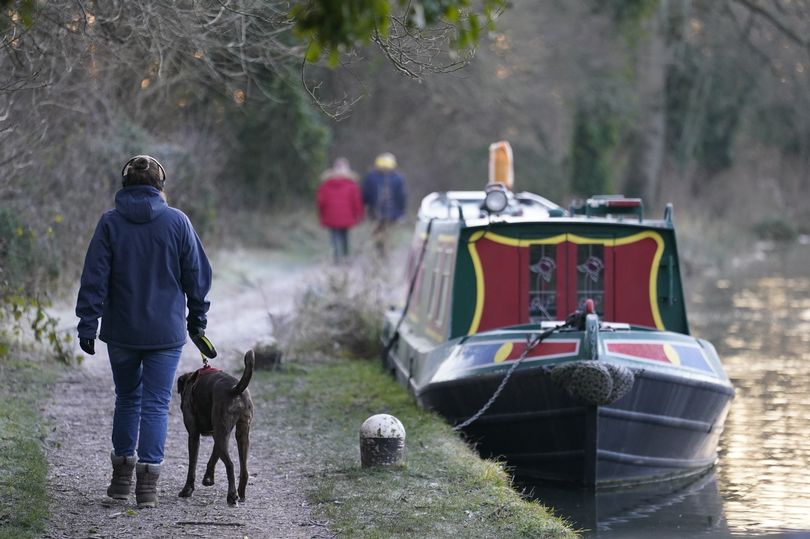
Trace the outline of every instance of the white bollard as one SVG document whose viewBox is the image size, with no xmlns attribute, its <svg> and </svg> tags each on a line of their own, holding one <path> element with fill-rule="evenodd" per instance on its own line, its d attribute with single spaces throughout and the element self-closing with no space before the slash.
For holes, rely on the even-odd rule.
<svg viewBox="0 0 810 539">
<path fill-rule="evenodd" d="M 368 418 L 362 425 L 360 429 L 360 443 L 361 463 L 364 468 L 375 466 L 388 466 L 401 464 L 404 460 L 405 440 L 405 430 L 402 424 L 396 417 L 386 414 L 378 414 Z"/>
</svg>

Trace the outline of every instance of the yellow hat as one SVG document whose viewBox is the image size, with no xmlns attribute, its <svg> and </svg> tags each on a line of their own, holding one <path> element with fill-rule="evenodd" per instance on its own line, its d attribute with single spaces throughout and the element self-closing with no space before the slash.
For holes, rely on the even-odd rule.
<svg viewBox="0 0 810 539">
<path fill-rule="evenodd" d="M 386 152 L 381 154 L 376 157 L 375 162 L 375 168 L 382 170 L 392 170 L 397 168 L 397 164 L 395 156 L 391 153 Z"/>
</svg>

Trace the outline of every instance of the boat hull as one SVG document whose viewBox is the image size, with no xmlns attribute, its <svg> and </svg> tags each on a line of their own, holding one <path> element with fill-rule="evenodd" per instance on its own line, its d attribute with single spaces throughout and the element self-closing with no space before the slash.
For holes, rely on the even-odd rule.
<svg viewBox="0 0 810 539">
<path fill-rule="evenodd" d="M 519 476 L 558 481 L 599 488 L 671 479 L 700 473 L 713 465 L 716 459 L 716 448 L 734 391 L 729 385 L 653 371 L 636 370 L 632 390 L 608 405 L 587 404 L 573 398 L 552 379 L 548 368 L 538 367 L 516 371 L 488 412 L 462 431 L 484 456 L 505 459 Z M 483 406 L 498 387 L 505 374 L 501 372 L 428 384 L 416 395 L 422 406 L 436 411 L 456 425 L 471 416 Z"/>
</svg>

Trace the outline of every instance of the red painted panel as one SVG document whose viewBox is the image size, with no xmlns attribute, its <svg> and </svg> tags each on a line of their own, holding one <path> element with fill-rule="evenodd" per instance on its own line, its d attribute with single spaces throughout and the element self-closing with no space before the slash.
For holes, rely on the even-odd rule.
<svg viewBox="0 0 810 539">
<path fill-rule="evenodd" d="M 569 341 L 565 342 L 559 342 L 550 341 L 542 343 L 529 352 L 528 358 L 568 355 L 575 355 L 578 351 L 578 343 Z M 526 347 L 526 343 L 514 343 L 513 347 L 505 361 L 509 361 L 518 359 L 524 351 Z"/>
<path fill-rule="evenodd" d="M 657 248 L 657 242 L 651 238 L 646 238 L 639 241 L 614 247 L 615 266 L 614 321 L 655 327 L 649 288 L 650 275 L 652 270 L 652 265 Z"/>
<path fill-rule="evenodd" d="M 614 248 L 605 246 L 604 251 L 604 289 L 603 318 L 607 321 L 615 321 L 614 314 L 615 275 L 614 262 Z"/>
<path fill-rule="evenodd" d="M 485 293 L 484 306 L 478 330 L 481 331 L 521 323 L 521 284 L 519 264 L 521 260 L 519 249 L 515 246 L 504 245 L 482 238 L 476 242 L 476 248 L 482 264 Z"/>
<path fill-rule="evenodd" d="M 613 353 L 622 354 L 639 358 L 671 363 L 664 350 L 663 344 L 649 343 L 634 343 L 618 342 L 616 343 L 607 343 L 607 351 Z"/>
<path fill-rule="evenodd" d="M 529 322 L 529 299 L 530 273 L 529 269 L 530 261 L 529 249 L 525 247 L 518 248 L 519 260 L 520 281 L 519 286 L 519 323 L 524 324 Z"/>
</svg>

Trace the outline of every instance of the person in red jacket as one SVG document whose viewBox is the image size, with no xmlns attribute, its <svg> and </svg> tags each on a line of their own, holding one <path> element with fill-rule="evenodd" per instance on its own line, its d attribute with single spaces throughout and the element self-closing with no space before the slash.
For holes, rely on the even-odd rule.
<svg viewBox="0 0 810 539">
<path fill-rule="evenodd" d="M 351 170 L 348 160 L 342 157 L 336 159 L 332 168 L 324 172 L 321 183 L 317 191 L 317 203 L 319 218 L 321 225 L 330 230 L 330 235 L 335 261 L 338 262 L 347 257 L 349 252 L 348 237 L 349 230 L 356 225 L 363 219 L 364 213 L 362 194 L 357 182 L 357 175 Z"/>
</svg>

